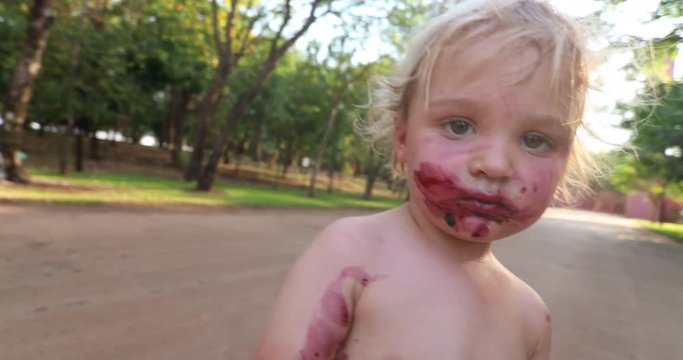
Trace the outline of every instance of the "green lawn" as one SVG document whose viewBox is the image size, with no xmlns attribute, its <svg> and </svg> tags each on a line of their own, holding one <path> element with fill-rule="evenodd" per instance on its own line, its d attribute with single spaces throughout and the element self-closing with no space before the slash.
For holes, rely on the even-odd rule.
<svg viewBox="0 0 683 360">
<path fill-rule="evenodd" d="M 659 223 L 648 221 L 643 220 L 638 222 L 645 227 L 650 230 L 668 237 L 679 242 L 683 243 L 683 224 L 667 223 Z"/>
<path fill-rule="evenodd" d="M 108 173 L 73 173 L 63 176 L 47 171 L 33 170 L 30 175 L 38 184 L 34 186 L 0 185 L 0 199 L 49 203 L 98 204 L 125 204 L 157 207 L 182 205 L 215 207 L 226 206 L 270 207 L 344 208 L 385 209 L 400 205 L 401 200 L 384 197 L 376 197 L 371 200 L 362 200 L 359 195 L 341 192 L 329 193 L 319 190 L 316 198 L 308 198 L 305 189 L 286 187 L 275 188 L 271 186 L 249 185 L 218 183 L 212 193 L 205 193 L 194 191 L 194 183 L 148 176 Z"/>
</svg>

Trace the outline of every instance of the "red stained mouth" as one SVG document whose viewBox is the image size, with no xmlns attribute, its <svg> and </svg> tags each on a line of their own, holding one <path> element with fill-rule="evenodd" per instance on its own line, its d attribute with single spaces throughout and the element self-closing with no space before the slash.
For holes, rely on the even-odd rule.
<svg viewBox="0 0 683 360">
<path fill-rule="evenodd" d="M 419 170 L 414 171 L 417 186 L 423 194 L 425 203 L 431 212 L 436 216 L 445 220 L 450 227 L 457 227 L 467 216 L 474 216 L 499 223 L 511 220 L 520 214 L 519 210 L 514 206 L 502 195 L 484 193 L 467 189 L 459 184 L 459 179 L 453 175 L 447 173 L 437 165 L 429 163 L 422 163 Z M 489 229 L 477 229 L 471 234 L 475 237 L 485 236 Z"/>
<path fill-rule="evenodd" d="M 487 202 L 475 197 L 467 197 L 454 200 L 455 206 L 460 207 L 470 212 L 474 215 L 486 218 L 497 222 L 501 222 L 506 220 L 513 216 L 514 211 L 507 203 L 502 201 L 494 202 Z"/>
</svg>

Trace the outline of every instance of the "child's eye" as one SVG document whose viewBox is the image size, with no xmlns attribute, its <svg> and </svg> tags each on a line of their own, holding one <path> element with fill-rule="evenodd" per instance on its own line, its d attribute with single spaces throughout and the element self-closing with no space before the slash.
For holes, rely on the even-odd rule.
<svg viewBox="0 0 683 360">
<path fill-rule="evenodd" d="M 541 152 L 549 150 L 553 148 L 553 144 L 551 140 L 550 140 L 545 136 L 538 133 L 527 133 L 522 136 L 521 140 L 523 146 L 532 151 Z"/>
<path fill-rule="evenodd" d="M 450 134 L 460 136 L 472 134 L 475 130 L 472 124 L 468 120 L 461 118 L 449 119 L 444 125 L 446 129 Z"/>
</svg>

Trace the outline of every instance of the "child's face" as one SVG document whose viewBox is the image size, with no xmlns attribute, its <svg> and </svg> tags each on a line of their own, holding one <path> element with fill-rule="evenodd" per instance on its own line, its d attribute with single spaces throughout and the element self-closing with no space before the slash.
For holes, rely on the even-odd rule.
<svg viewBox="0 0 683 360">
<path fill-rule="evenodd" d="M 458 51 L 446 50 L 436 62 L 429 87 L 428 100 L 419 90 L 411 101 L 406 119 L 396 118 L 395 147 L 397 159 L 405 163 L 411 196 L 411 207 L 423 213 L 430 222 L 443 231 L 462 240 L 488 242 L 508 236 L 527 227 L 540 217 L 551 200 L 566 164 L 573 137 L 573 128 L 561 124 L 569 115 L 569 109 L 550 90 L 550 65 L 548 60 L 539 61 L 539 51 L 531 46 L 500 52 L 495 56 L 484 59 L 495 47 L 494 41 L 486 41 Z M 457 64 L 470 63 L 474 65 L 464 68 Z"/>
</svg>

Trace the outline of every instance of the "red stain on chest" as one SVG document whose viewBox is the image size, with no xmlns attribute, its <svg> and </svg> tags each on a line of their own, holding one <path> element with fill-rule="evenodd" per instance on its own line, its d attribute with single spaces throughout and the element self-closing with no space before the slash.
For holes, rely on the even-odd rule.
<svg viewBox="0 0 683 360">
<path fill-rule="evenodd" d="M 319 305 L 309 326 L 304 347 L 299 351 L 301 360 L 318 359 L 327 359 L 336 354 L 336 359 L 343 359 L 347 356 L 343 353 L 337 354 L 338 349 L 343 342 L 349 327 L 351 320 L 349 308 L 343 293 L 343 286 L 346 281 L 355 281 L 364 287 L 381 278 L 377 276 L 371 276 L 362 268 L 358 266 L 350 266 L 343 269 L 335 280 L 329 284 L 324 293 Z"/>
<path fill-rule="evenodd" d="M 446 173 L 440 166 L 429 163 L 420 163 L 420 169 L 414 172 L 417 187 L 423 193 L 425 204 L 432 214 L 444 220 L 452 228 L 463 232 L 462 223 L 466 217 L 474 217 L 498 223 L 514 220 L 527 220 L 530 216 L 526 212 L 519 209 L 515 206 L 504 196 L 500 194 L 490 194 L 468 189 L 463 185 L 457 176 Z M 489 229 L 486 224 L 481 223 L 472 228 L 466 230 L 474 237 L 482 237 L 488 235 Z M 525 193 L 527 188 L 522 186 L 521 193 Z M 534 191 L 538 190 L 534 183 Z"/>
</svg>

